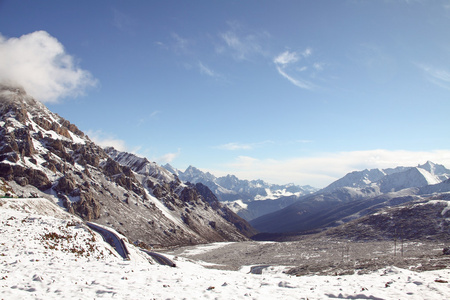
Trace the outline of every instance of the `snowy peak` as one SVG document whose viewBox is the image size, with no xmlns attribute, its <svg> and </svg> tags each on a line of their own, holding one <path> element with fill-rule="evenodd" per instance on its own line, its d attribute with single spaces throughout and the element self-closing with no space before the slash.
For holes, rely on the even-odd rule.
<svg viewBox="0 0 450 300">
<path fill-rule="evenodd" d="M 162 166 L 162 167 L 167 170 L 173 174 L 177 176 L 179 175 L 179 173 L 178 169 L 177 169 L 168 163 Z"/>
<path fill-rule="evenodd" d="M 322 190 L 320 192 L 331 192 L 337 189 L 346 187 L 359 188 L 364 188 L 372 186 L 379 186 L 381 192 L 398 191 L 402 189 L 437 184 L 450 178 L 450 170 L 441 165 L 435 164 L 429 161 L 427 163 L 413 167 L 400 167 L 385 169 L 374 169 L 370 170 L 356 171 L 349 173 L 342 178 L 334 182 Z"/>
<path fill-rule="evenodd" d="M 169 165 L 165 165 L 164 168 L 165 168 L 178 176 L 182 181 L 194 183 L 202 183 L 208 186 L 218 197 L 221 201 L 238 200 L 251 201 L 255 200 L 276 199 L 273 195 L 278 195 L 278 197 L 308 194 L 318 190 L 310 186 L 299 186 L 292 183 L 281 185 L 271 184 L 261 180 L 242 180 L 235 176 L 230 174 L 221 177 L 217 177 L 208 172 L 204 172 L 193 166 L 189 166 L 184 172 L 176 169 Z"/>
<path fill-rule="evenodd" d="M 125 152 L 118 151 L 111 147 L 104 149 L 108 155 L 117 162 L 122 165 L 130 167 L 133 171 L 139 174 L 143 175 L 150 176 L 157 179 L 167 183 L 170 182 L 178 180 L 175 175 L 164 168 L 160 166 L 154 162 L 150 162 L 147 158 L 137 156 L 137 155 Z"/>
<path fill-rule="evenodd" d="M 322 190 L 322 192 L 327 192 L 332 191 L 336 189 L 344 187 L 348 187 L 363 188 L 371 185 L 372 183 L 377 181 L 387 175 L 383 170 L 377 169 L 372 169 L 370 170 L 366 169 L 362 171 L 356 171 L 349 173 L 342 178 L 334 182 Z"/>
<path fill-rule="evenodd" d="M 380 187 L 380 191 L 383 193 L 393 192 L 408 188 L 420 187 L 441 182 L 437 177 L 432 175 L 425 170 L 420 168 L 413 167 L 403 172 L 395 173 L 388 175 L 383 178 L 377 183 Z"/>
<path fill-rule="evenodd" d="M 432 175 L 436 176 L 442 181 L 446 180 L 450 178 L 450 170 L 446 168 L 442 165 L 436 164 L 430 161 L 427 161 L 426 163 L 422 165 L 418 165 L 418 168 L 425 170 Z"/>
<path fill-rule="evenodd" d="M 193 183 L 202 182 L 213 181 L 217 180 L 215 176 L 208 172 L 205 173 L 197 168 L 190 165 L 185 171 L 186 172 L 179 172 L 181 179 L 184 181 L 189 181 Z"/>
</svg>

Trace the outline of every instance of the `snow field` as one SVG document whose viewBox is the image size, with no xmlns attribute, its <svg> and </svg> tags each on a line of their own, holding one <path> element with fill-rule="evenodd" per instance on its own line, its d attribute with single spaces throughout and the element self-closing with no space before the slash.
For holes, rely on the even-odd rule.
<svg viewBox="0 0 450 300">
<path fill-rule="evenodd" d="M 168 256 L 178 264 L 176 268 L 153 264 L 148 258 L 131 245 L 127 244 L 131 254 L 131 261 L 124 261 L 115 253 L 113 249 L 96 234 L 77 222 L 77 218 L 62 213 L 49 216 L 40 213 L 43 203 L 33 208 L 29 201 L 27 205 L 10 205 L 0 200 L 0 299 L 200 299 L 315 299 L 338 298 L 365 299 L 448 299 L 450 295 L 450 269 L 419 273 L 408 270 L 390 267 L 365 275 L 323 276 L 290 276 L 283 273 L 284 267 L 270 267 L 263 269 L 261 275 L 249 274 L 251 265 L 243 267 L 238 271 L 228 271 L 207 269 L 196 262 L 182 257 Z M 199 246 L 199 252 L 210 251 L 227 243 L 208 246 Z"/>
</svg>

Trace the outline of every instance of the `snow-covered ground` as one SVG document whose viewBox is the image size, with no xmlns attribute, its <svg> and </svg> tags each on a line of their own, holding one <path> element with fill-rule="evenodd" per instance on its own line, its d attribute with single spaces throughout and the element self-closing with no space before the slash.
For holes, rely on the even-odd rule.
<svg viewBox="0 0 450 300">
<path fill-rule="evenodd" d="M 244 266 L 238 271 L 226 271 L 206 268 L 192 259 L 170 256 L 177 264 L 175 268 L 157 265 L 132 245 L 127 244 L 131 254 L 131 260 L 123 261 L 99 235 L 91 231 L 77 218 L 60 211 L 45 199 L 14 200 L 0 199 L 0 299 L 95 299 L 99 298 L 116 299 L 324 299 L 329 298 L 352 299 L 450 299 L 450 270 L 429 271 L 420 273 L 391 266 L 366 275 L 320 276 L 307 276 L 295 277 L 283 273 L 284 267 L 271 267 L 263 269 L 262 275 L 250 274 L 250 266 Z M 199 252 L 212 251 L 221 245 L 216 244 L 208 247 L 200 246 Z"/>
</svg>

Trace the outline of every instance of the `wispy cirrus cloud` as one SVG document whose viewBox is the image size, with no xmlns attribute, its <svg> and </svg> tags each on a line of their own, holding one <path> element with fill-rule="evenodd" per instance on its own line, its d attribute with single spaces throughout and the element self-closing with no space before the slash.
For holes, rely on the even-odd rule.
<svg viewBox="0 0 450 300">
<path fill-rule="evenodd" d="M 189 48 L 188 48 L 190 43 L 189 40 L 180 36 L 176 33 L 172 32 L 172 34 L 170 35 L 172 38 L 173 46 L 173 50 L 174 48 L 175 52 L 180 52 L 185 53 L 187 52 Z"/>
<path fill-rule="evenodd" d="M 118 29 L 123 32 L 127 32 L 132 33 L 133 29 L 136 25 L 136 21 L 129 15 L 115 8 L 112 9 L 113 17 L 113 25 Z"/>
<path fill-rule="evenodd" d="M 314 85 L 311 82 L 303 80 L 297 79 L 289 75 L 285 72 L 284 68 L 277 66 L 277 70 L 281 76 L 282 75 L 285 78 L 289 80 L 294 85 L 303 89 L 307 89 L 309 90 L 313 89 Z"/>
<path fill-rule="evenodd" d="M 167 153 L 155 159 L 155 161 L 159 163 L 160 164 L 165 164 L 170 163 L 175 159 L 181 154 L 181 149 L 178 149 L 178 151 L 173 153 Z"/>
<path fill-rule="evenodd" d="M 279 74 L 281 75 L 297 87 L 310 90 L 316 87 L 311 81 L 301 78 L 300 74 L 295 74 L 297 73 L 306 71 L 309 68 L 303 64 L 301 67 L 296 67 L 296 63 L 300 61 L 302 58 L 306 58 L 312 55 L 312 48 L 306 48 L 303 52 L 288 51 L 290 50 L 285 51 L 274 58 L 273 61 Z M 313 66 L 316 70 L 322 70 L 323 67 L 320 69 L 318 63 L 313 64 Z"/>
<path fill-rule="evenodd" d="M 159 115 L 162 114 L 162 111 L 158 110 L 155 110 L 148 115 L 139 119 L 138 120 L 137 125 L 140 126 L 146 123 L 147 121 L 152 120 L 157 120 Z"/>
<path fill-rule="evenodd" d="M 271 36 L 267 32 L 263 31 L 255 32 L 250 32 L 242 26 L 239 22 L 233 21 L 228 22 L 229 28 L 228 30 L 219 34 L 220 39 L 223 43 L 216 47 L 216 52 L 222 54 L 229 53 L 235 60 L 250 60 L 256 56 L 266 56 L 267 54 L 263 46 L 264 42 Z"/>
<path fill-rule="evenodd" d="M 424 72 L 427 79 L 432 83 L 446 89 L 450 89 L 450 72 L 446 70 L 441 68 L 437 68 L 433 66 L 425 64 L 417 64 L 418 67 Z"/>
<path fill-rule="evenodd" d="M 216 147 L 215 148 L 223 150 L 229 150 L 233 151 L 238 150 L 249 150 L 253 148 L 254 147 L 250 144 L 244 144 L 233 142 L 225 144 L 221 145 L 220 145 Z"/>
<path fill-rule="evenodd" d="M 275 142 L 268 140 L 264 141 L 255 143 L 242 143 L 232 142 L 224 144 L 214 147 L 215 148 L 223 150 L 228 150 L 232 151 L 241 150 L 251 150 L 255 148 L 263 146 L 263 145 L 272 144 Z"/>
<path fill-rule="evenodd" d="M 295 52 L 285 51 L 277 56 L 274 60 L 274 63 L 281 66 L 285 66 L 296 62 L 299 60 L 299 54 Z"/>
<path fill-rule="evenodd" d="M 215 78 L 219 78 L 222 77 L 221 75 L 213 70 L 208 66 L 202 62 L 199 62 L 198 65 L 199 70 L 201 74 L 207 75 L 207 76 Z"/>
<path fill-rule="evenodd" d="M 190 39 L 183 37 L 178 34 L 174 32 L 173 31 L 170 35 L 170 40 L 167 46 L 165 43 L 158 41 L 157 44 L 158 45 L 163 48 L 170 49 L 177 54 L 185 54 L 189 53 L 190 49 L 190 48 L 193 43 Z"/>
<path fill-rule="evenodd" d="M 152 118 L 154 118 L 162 113 L 160 110 L 156 110 L 152 112 L 149 117 Z"/>
</svg>

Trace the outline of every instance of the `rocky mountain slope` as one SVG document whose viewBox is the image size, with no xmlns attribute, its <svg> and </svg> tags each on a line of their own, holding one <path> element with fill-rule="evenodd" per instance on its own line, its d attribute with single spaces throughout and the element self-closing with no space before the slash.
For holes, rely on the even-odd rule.
<svg viewBox="0 0 450 300">
<path fill-rule="evenodd" d="M 163 167 L 177 176 L 184 182 L 201 183 L 209 187 L 222 203 L 226 204 L 233 211 L 246 220 L 251 220 L 268 213 L 276 211 L 296 202 L 301 196 L 310 194 L 318 190 L 308 185 L 300 186 L 292 184 L 280 185 L 267 183 L 262 180 L 242 180 L 233 175 L 217 177 L 208 172 L 204 172 L 190 165 L 184 172 L 176 169 L 168 164 Z"/>
<path fill-rule="evenodd" d="M 338 227 L 327 230 L 323 233 L 329 237 L 344 238 L 357 241 L 366 240 L 384 240 L 388 239 L 407 240 L 429 240 L 450 241 L 450 193 L 445 193 L 406 202 L 399 205 L 385 207 L 381 210 L 344 224 Z"/>
<path fill-rule="evenodd" d="M 204 187 L 184 184 L 164 169 L 141 158 L 133 157 L 134 161 L 128 165 L 117 155 L 112 156 L 122 163 L 116 161 L 103 149 L 95 144 L 73 124 L 48 110 L 44 105 L 30 96 L 20 87 L 0 86 L 0 175 L 5 192 L 24 197 L 44 197 L 53 201 L 86 220 L 92 220 L 112 227 L 132 240 L 147 244 L 164 245 L 196 244 L 217 241 L 239 241 L 248 239 L 245 234 L 252 235 L 252 229 L 246 222 L 213 200 L 206 201 Z"/>
<path fill-rule="evenodd" d="M 304 197 L 297 202 L 279 211 L 261 217 L 251 221 L 252 226 L 263 232 L 303 232 L 323 230 L 329 227 L 334 227 L 377 212 L 381 209 L 430 198 L 432 193 L 443 193 L 450 192 L 450 186 L 449 181 L 450 171 L 443 166 L 429 162 L 415 167 L 399 167 L 394 169 L 378 170 L 367 170 L 350 173 L 315 194 Z"/>
<path fill-rule="evenodd" d="M 233 224 L 240 232 L 249 237 L 255 234 L 257 231 L 251 227 L 248 223 L 237 215 L 226 206 L 220 203 L 215 194 L 206 186 L 201 183 L 183 183 L 177 176 L 153 162 L 148 161 L 148 159 L 140 157 L 130 153 L 122 152 L 118 151 L 113 148 L 104 149 L 108 155 L 117 162 L 122 165 L 128 167 L 136 173 L 136 177 L 143 186 L 152 190 L 154 195 L 157 195 L 159 199 L 164 201 L 166 206 L 174 212 L 173 206 L 183 206 L 183 200 L 179 203 L 177 203 L 178 198 L 183 199 L 189 199 L 200 196 L 212 209 L 224 219 Z M 186 223 L 195 225 L 191 220 L 192 217 L 189 213 L 189 207 L 177 215 Z M 216 226 L 216 221 L 212 219 L 209 224 L 214 227 Z M 159 185 L 163 182 L 163 186 Z"/>
</svg>

